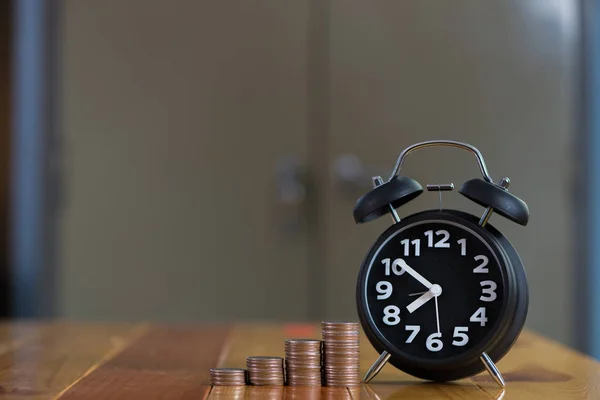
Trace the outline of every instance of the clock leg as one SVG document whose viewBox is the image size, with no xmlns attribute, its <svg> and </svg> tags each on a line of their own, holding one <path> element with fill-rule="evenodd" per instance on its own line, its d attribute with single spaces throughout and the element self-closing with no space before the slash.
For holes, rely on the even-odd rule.
<svg viewBox="0 0 600 400">
<path fill-rule="evenodd" d="M 400 219 L 396 211 L 390 203 L 388 206 L 390 208 L 390 212 L 393 220 L 396 223 L 400 222 Z M 384 183 L 383 179 L 379 176 L 376 176 L 372 178 L 374 187 L 377 187 Z"/>
<path fill-rule="evenodd" d="M 489 356 L 484 351 L 480 357 L 480 359 L 484 365 L 489 374 L 491 375 L 494 380 L 500 387 L 504 388 L 506 385 L 501 373 Z"/>
<path fill-rule="evenodd" d="M 364 382 L 367 383 L 371 380 L 377 375 L 387 362 L 392 355 L 385 351 L 384 350 L 375 362 L 369 369 L 363 379 Z"/>
<path fill-rule="evenodd" d="M 480 217 L 479 225 L 483 227 L 486 225 L 493 212 L 494 209 L 492 207 L 488 207 L 484 212 L 481 218 Z M 505 177 L 500 180 L 499 184 L 502 188 L 506 189 L 510 186 L 510 182 L 509 178 Z"/>
</svg>

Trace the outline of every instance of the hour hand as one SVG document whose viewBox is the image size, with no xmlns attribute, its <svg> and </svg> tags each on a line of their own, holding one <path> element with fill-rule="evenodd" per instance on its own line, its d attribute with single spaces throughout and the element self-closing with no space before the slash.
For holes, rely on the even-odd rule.
<svg viewBox="0 0 600 400">
<path fill-rule="evenodd" d="M 442 291 L 440 285 L 434 284 L 430 289 L 415 300 L 407 306 L 407 310 L 412 313 L 423 305 L 431 299 L 440 295 Z"/>
<path fill-rule="evenodd" d="M 434 294 L 429 290 L 415 300 L 407 306 L 407 310 L 411 313 L 412 313 L 423 305 L 428 301 L 434 297 Z"/>
</svg>

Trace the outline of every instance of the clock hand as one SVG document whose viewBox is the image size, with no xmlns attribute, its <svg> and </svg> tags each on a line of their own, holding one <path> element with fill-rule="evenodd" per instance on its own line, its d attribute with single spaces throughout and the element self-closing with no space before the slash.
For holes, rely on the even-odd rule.
<svg viewBox="0 0 600 400">
<path fill-rule="evenodd" d="M 407 310 L 412 313 L 426 303 L 431 299 L 438 296 L 442 293 L 442 288 L 436 284 L 431 286 L 431 289 L 426 292 L 407 306 Z"/>
<path fill-rule="evenodd" d="M 414 296 L 421 295 L 427 292 L 428 291 L 423 291 L 421 292 L 411 293 L 407 296 Z"/>
<path fill-rule="evenodd" d="M 431 283 L 421 275 L 414 270 L 414 269 L 407 265 L 407 264 L 403 259 L 399 259 L 400 266 L 410 275 L 422 284 L 428 289 L 430 289 L 434 285 Z"/>
<path fill-rule="evenodd" d="M 437 296 L 436 295 L 434 299 L 435 303 L 436 318 L 437 328 L 437 333 L 440 334 L 441 334 L 440 327 L 439 317 L 438 302 Z"/>
<path fill-rule="evenodd" d="M 407 306 L 407 310 L 411 313 L 412 313 L 423 305 L 427 302 L 432 298 L 435 297 L 431 290 L 426 292 Z"/>
</svg>

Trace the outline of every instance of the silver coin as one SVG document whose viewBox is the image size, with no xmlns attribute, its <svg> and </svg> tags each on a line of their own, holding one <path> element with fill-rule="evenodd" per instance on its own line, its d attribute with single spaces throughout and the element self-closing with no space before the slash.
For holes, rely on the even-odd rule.
<svg viewBox="0 0 600 400">
<path fill-rule="evenodd" d="M 212 385 L 217 386 L 239 386 L 246 385 L 246 370 L 237 368 L 210 368 L 211 381 Z"/>
</svg>

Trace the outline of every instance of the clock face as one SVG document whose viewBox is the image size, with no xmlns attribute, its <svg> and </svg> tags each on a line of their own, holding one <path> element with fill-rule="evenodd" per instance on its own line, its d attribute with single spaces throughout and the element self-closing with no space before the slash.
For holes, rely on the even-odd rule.
<svg viewBox="0 0 600 400">
<path fill-rule="evenodd" d="M 377 248 L 368 262 L 364 288 L 365 310 L 372 329 L 387 340 L 392 346 L 393 353 L 398 353 L 421 360 L 440 361 L 456 358 L 482 346 L 497 327 L 495 323 L 500 320 L 506 295 L 504 267 L 489 243 L 473 230 L 457 222 L 432 219 L 412 223 L 394 232 Z"/>
</svg>

